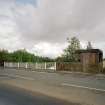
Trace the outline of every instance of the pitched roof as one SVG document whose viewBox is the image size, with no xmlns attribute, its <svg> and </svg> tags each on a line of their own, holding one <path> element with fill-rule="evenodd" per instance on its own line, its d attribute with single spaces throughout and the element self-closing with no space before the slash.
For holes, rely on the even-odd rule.
<svg viewBox="0 0 105 105">
<path fill-rule="evenodd" d="M 83 49 L 79 49 L 81 50 L 77 50 L 76 53 L 99 53 L 103 54 L 102 50 L 98 49 L 85 49 L 87 50 Z"/>
</svg>

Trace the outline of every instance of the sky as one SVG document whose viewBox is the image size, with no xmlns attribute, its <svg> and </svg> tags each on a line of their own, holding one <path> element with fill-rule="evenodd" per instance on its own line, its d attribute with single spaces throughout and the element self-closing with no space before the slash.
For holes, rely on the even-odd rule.
<svg viewBox="0 0 105 105">
<path fill-rule="evenodd" d="M 55 57 L 59 56 L 63 53 L 63 49 L 67 47 L 67 43 L 66 39 L 75 36 L 81 41 L 81 44 L 82 48 L 86 48 L 86 45 L 88 41 L 92 41 L 91 42 L 94 48 L 98 48 L 104 51 L 104 58 L 105 56 L 105 0 L 0 0 L 0 48 L 7 49 L 10 51 L 14 51 L 15 50 L 24 48 L 28 50 L 28 51 L 39 55 L 51 57 Z"/>
</svg>

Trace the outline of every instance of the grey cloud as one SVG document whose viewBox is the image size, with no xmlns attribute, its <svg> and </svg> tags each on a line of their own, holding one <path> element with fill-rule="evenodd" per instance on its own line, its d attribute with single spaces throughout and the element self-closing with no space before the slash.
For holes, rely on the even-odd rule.
<svg viewBox="0 0 105 105">
<path fill-rule="evenodd" d="M 76 1 L 76 2 L 74 6 L 73 13 L 74 18 L 79 29 L 83 28 L 81 29 L 85 28 L 89 29 L 93 28 L 99 24 L 97 23 L 100 23 L 103 19 L 104 17 L 105 19 L 104 9 L 105 11 L 105 1 L 103 0 L 80 0 Z"/>
<path fill-rule="evenodd" d="M 14 25 L 9 27 L 14 27 L 13 35 L 15 32 L 15 35 L 20 44 L 19 45 L 30 49 L 36 44 L 39 42 L 58 43 L 65 43 L 67 37 L 76 36 L 81 40 L 87 41 L 89 40 L 91 41 L 100 43 L 105 41 L 105 12 L 104 14 L 105 8 L 105 0 L 37 0 L 40 1 L 36 7 L 36 5 L 28 4 L 22 5 L 24 4 L 17 4 L 16 5 L 15 0 L 8 0 L 9 2 L 6 2 L 7 0 L 3 0 L 5 1 L 3 2 L 0 1 L 0 6 L 4 9 L 0 10 L 0 20 L 6 21 L 4 20 L 10 20 L 11 23 L 9 23 L 6 25 L 10 24 L 14 23 Z"/>
<path fill-rule="evenodd" d="M 24 40 L 29 40 L 35 42 L 40 41 L 59 42 L 63 42 L 65 41 L 67 37 L 72 36 L 75 34 L 73 33 L 78 33 L 76 34 L 82 41 L 84 37 L 84 40 L 97 40 L 97 38 L 101 36 L 97 35 L 97 30 L 95 30 L 99 25 L 105 18 L 104 9 L 105 11 L 105 1 L 103 0 L 45 0 L 41 1 L 37 7 L 36 9 L 36 7 L 32 5 L 28 5 L 24 8 L 20 7 L 17 8 L 21 10 L 17 12 L 17 16 L 16 20 L 19 30 L 22 34 Z M 92 34 L 93 36 L 93 38 L 89 38 Z M 94 38 L 95 36 L 97 37 L 95 38 Z M 100 39 L 101 41 L 101 38 Z"/>
</svg>

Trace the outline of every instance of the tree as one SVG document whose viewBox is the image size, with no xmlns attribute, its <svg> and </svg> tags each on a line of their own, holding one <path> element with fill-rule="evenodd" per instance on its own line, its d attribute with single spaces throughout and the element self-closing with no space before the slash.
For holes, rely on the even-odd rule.
<svg viewBox="0 0 105 105">
<path fill-rule="evenodd" d="M 4 50 L 0 50 L 0 63 L 5 61 L 8 62 L 50 62 L 55 60 L 48 57 L 45 57 L 37 56 L 34 54 L 28 52 L 24 49 L 22 49 L 12 52 L 7 52 L 9 51 L 2 49 Z"/>
<path fill-rule="evenodd" d="M 8 55 L 8 51 L 3 49 L 4 50 L 0 50 L 0 61 L 7 61 Z"/>
<path fill-rule="evenodd" d="M 64 51 L 64 54 L 62 55 L 64 59 L 64 61 L 69 61 L 73 62 L 77 61 L 78 58 L 76 57 L 79 56 L 75 53 L 77 49 L 78 51 L 80 48 L 80 42 L 78 38 L 74 37 L 73 36 L 70 40 L 69 37 L 67 40 L 69 45 L 68 46 Z"/>
<path fill-rule="evenodd" d="M 87 49 L 92 49 L 92 46 L 90 41 L 89 40 L 87 47 Z"/>
</svg>

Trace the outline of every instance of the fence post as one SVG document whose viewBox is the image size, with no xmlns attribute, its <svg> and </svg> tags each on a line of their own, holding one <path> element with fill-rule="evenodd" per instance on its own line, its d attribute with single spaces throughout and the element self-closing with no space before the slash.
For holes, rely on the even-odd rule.
<svg viewBox="0 0 105 105">
<path fill-rule="evenodd" d="M 18 63 L 18 70 L 19 68 L 19 61 Z"/>
<path fill-rule="evenodd" d="M 45 63 L 45 71 L 46 69 L 46 61 Z"/>
<path fill-rule="evenodd" d="M 27 69 L 28 66 L 27 63 L 26 61 L 25 68 Z"/>
<path fill-rule="evenodd" d="M 4 69 L 5 67 L 5 61 L 4 63 Z"/>
<path fill-rule="evenodd" d="M 56 61 L 54 65 L 55 70 L 56 72 Z"/>
<path fill-rule="evenodd" d="M 37 63 L 36 61 L 35 68 L 36 70 L 37 68 Z"/>
</svg>

